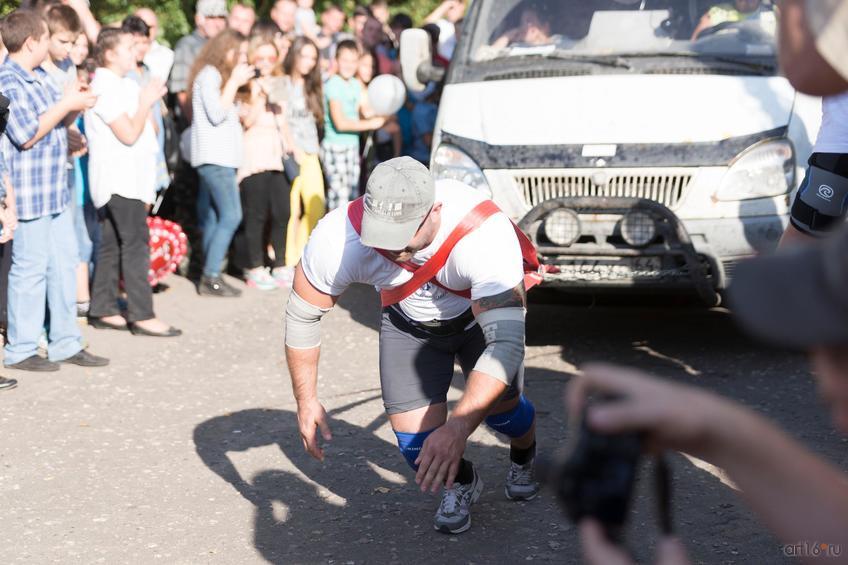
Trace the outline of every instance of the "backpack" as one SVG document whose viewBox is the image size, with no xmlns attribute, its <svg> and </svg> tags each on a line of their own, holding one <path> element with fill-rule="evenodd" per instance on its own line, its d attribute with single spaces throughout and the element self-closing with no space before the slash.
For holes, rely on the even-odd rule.
<svg viewBox="0 0 848 565">
<path fill-rule="evenodd" d="M 381 291 L 382 306 L 386 307 L 400 302 L 411 295 L 428 282 L 432 283 L 456 295 L 469 299 L 471 298 L 470 289 L 459 290 L 446 287 L 436 280 L 436 274 L 443 268 L 456 244 L 464 237 L 479 227 L 487 219 L 502 210 L 491 200 L 484 200 L 470 211 L 452 231 L 442 245 L 430 259 L 421 266 L 410 262 L 397 263 L 383 251 L 376 249 L 385 258 L 413 274 L 412 278 L 402 285 Z M 511 221 L 520 245 L 523 260 L 525 289 L 528 290 L 542 282 L 543 268 L 540 263 L 535 246 L 526 235 L 515 223 Z M 355 231 L 360 235 L 364 210 L 364 198 L 360 197 L 349 204 L 348 217 Z"/>
</svg>

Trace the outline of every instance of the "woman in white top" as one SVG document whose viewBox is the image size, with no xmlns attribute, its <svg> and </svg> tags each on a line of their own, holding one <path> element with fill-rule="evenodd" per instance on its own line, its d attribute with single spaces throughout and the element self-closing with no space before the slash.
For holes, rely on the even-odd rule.
<svg viewBox="0 0 848 565">
<path fill-rule="evenodd" d="M 85 113 L 85 124 L 89 147 L 89 179 L 92 198 L 101 215 L 101 237 L 93 283 L 89 322 L 93 327 L 123 330 L 130 329 L 134 334 L 167 337 L 179 336 L 181 332 L 156 318 L 153 311 L 152 290 L 148 281 L 150 258 L 148 243 L 149 232 L 146 220 L 148 208 L 155 198 L 155 168 L 158 146 L 150 116 L 151 107 L 166 93 L 163 81 L 155 78 L 143 88 L 127 75 L 135 66 L 132 36 L 117 29 L 103 29 L 97 43 L 98 65 L 91 87 L 99 99 L 93 109 Z M 118 292 L 121 275 L 127 295 L 127 316 L 122 318 L 118 303 Z"/>
<path fill-rule="evenodd" d="M 207 42 L 197 57 L 189 79 L 189 86 L 192 108 L 191 145 L 191 165 L 196 168 L 199 178 L 199 189 L 197 203 L 199 225 L 203 233 L 202 241 L 205 260 L 202 277 L 198 289 L 199 294 L 223 297 L 239 296 L 240 291 L 228 285 L 221 277 L 221 268 L 234 234 L 242 219 L 242 210 L 236 180 L 237 169 L 241 166 L 243 157 L 242 131 L 236 98 L 239 89 L 254 77 L 254 68 L 247 64 L 247 42 L 243 35 L 233 30 L 225 30 Z"/>
</svg>

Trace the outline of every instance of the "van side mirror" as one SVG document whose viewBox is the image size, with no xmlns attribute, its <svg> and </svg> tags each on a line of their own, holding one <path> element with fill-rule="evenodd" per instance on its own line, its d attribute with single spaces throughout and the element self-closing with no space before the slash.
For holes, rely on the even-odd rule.
<svg viewBox="0 0 848 565">
<path fill-rule="evenodd" d="M 400 45 L 400 56 L 403 80 L 409 90 L 413 92 L 422 92 L 430 81 L 439 82 L 444 78 L 445 70 L 432 64 L 431 40 L 429 35 L 424 29 L 408 29 L 401 32 Z"/>
</svg>

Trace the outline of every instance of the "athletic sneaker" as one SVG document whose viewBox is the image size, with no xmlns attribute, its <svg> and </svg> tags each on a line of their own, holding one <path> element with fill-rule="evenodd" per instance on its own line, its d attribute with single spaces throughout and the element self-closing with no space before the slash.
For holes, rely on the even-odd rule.
<svg viewBox="0 0 848 565">
<path fill-rule="evenodd" d="M 79 302 L 79 300 L 76 304 L 77 312 L 77 318 L 87 318 L 90 308 L 90 302 L 88 301 Z"/>
<path fill-rule="evenodd" d="M 277 282 L 274 279 L 264 267 L 259 269 L 251 269 L 246 271 L 246 283 L 248 287 L 255 288 L 262 290 L 273 290 L 278 288 Z"/>
<path fill-rule="evenodd" d="M 470 506 L 479 499 L 483 489 L 483 482 L 475 468 L 473 468 L 473 481 L 469 484 L 454 483 L 453 488 L 445 488 L 440 506 L 435 515 L 434 522 L 434 528 L 441 533 L 452 534 L 459 534 L 469 529 L 471 525 Z"/>
<path fill-rule="evenodd" d="M 272 270 L 272 276 L 278 286 L 282 288 L 289 288 L 293 285 L 294 272 L 294 268 L 290 267 L 277 267 Z"/>
<path fill-rule="evenodd" d="M 535 457 L 522 466 L 512 461 L 506 480 L 505 491 L 506 497 L 511 500 L 530 500 L 536 497 L 540 489 L 539 483 L 535 481 L 535 476 L 534 467 Z"/>
</svg>

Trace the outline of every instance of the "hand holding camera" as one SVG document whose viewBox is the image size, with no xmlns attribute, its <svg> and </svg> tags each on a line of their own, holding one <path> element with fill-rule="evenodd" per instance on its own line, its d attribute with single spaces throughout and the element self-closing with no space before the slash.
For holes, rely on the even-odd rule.
<svg viewBox="0 0 848 565">
<path fill-rule="evenodd" d="M 554 489 L 568 517 L 579 525 L 585 561 L 593 564 L 632 563 L 632 559 L 621 544 L 636 479 L 644 452 L 660 454 L 665 449 L 685 450 L 691 453 L 709 449 L 710 424 L 719 409 L 712 396 L 660 381 L 633 370 L 601 365 L 591 365 L 570 383 L 567 401 L 572 420 L 569 446 L 555 462 L 540 462 L 539 479 Z M 672 537 L 670 471 L 662 455 L 657 455 L 654 466 L 655 488 L 662 537 L 657 548 L 657 563 L 678 564 L 689 563 L 684 547 L 677 538 Z"/>
<path fill-rule="evenodd" d="M 252 79 L 256 77 L 256 71 L 254 67 L 247 64 L 241 63 L 236 65 L 232 72 L 229 80 L 233 82 L 236 87 L 240 87 L 245 85 Z"/>
<path fill-rule="evenodd" d="M 654 378 L 636 370 L 600 364 L 584 366 L 584 373 L 570 382 L 567 399 L 569 414 L 581 414 L 585 411 L 589 426 L 598 433 L 615 434 L 634 432 L 643 432 L 646 450 L 650 452 L 660 452 L 664 450 L 686 451 L 700 457 L 707 457 L 714 425 L 723 405 L 717 397 L 690 388 Z M 592 392 L 618 397 L 616 402 L 587 406 L 586 400 Z"/>
</svg>

